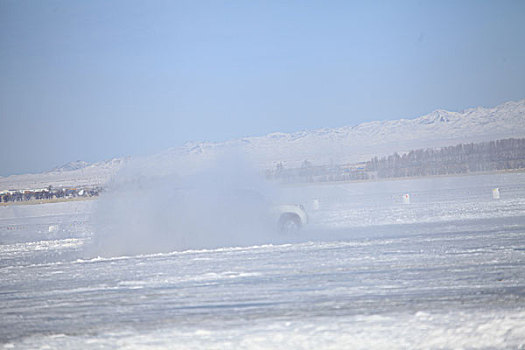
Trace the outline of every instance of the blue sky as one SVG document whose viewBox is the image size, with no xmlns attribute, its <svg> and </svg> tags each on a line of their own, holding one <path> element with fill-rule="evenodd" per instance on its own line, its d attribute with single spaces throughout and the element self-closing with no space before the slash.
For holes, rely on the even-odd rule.
<svg viewBox="0 0 525 350">
<path fill-rule="evenodd" d="M 476 106 L 493 106 L 506 101 L 525 99 L 525 1 L 130 1 L 44 1 L 0 0 L 0 175 L 43 171 L 76 159 L 94 162 L 121 156 L 150 154 L 191 141 L 218 141 L 279 131 L 287 132 L 357 124 L 367 121 L 418 117 L 437 109 L 460 110 Z"/>
</svg>

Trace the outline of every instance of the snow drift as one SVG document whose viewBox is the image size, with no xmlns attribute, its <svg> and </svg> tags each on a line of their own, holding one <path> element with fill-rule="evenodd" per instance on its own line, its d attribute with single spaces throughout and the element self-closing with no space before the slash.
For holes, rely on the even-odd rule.
<svg viewBox="0 0 525 350">
<path fill-rule="evenodd" d="M 182 174 L 177 166 L 169 167 L 165 165 L 149 163 L 147 159 L 132 162 L 122 169 L 108 187 L 108 191 L 99 199 L 94 215 L 95 235 L 89 249 L 91 255 L 109 256 L 130 255 L 192 249 L 197 249 L 256 244 L 266 241 L 273 233 L 271 224 L 263 214 L 267 211 L 275 191 L 240 157 L 230 155 L 222 157 L 195 172 Z"/>
</svg>

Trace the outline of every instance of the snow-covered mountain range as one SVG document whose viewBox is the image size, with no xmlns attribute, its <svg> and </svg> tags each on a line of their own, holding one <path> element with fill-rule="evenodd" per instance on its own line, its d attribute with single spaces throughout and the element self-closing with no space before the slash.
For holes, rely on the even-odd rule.
<svg viewBox="0 0 525 350">
<path fill-rule="evenodd" d="M 33 190 L 46 188 L 50 186 L 57 187 L 87 187 L 100 186 L 106 183 L 122 167 L 126 160 L 119 158 L 84 166 L 73 170 L 67 170 L 67 165 L 50 171 L 38 174 L 33 174 L 13 175 L 6 177 L 0 177 L 0 192 L 11 190 Z"/>
<path fill-rule="evenodd" d="M 76 161 L 69 162 L 59 167 L 54 168 L 49 172 L 56 172 L 69 171 L 81 169 L 86 167 L 90 165 L 87 161 L 78 160 Z"/>
<path fill-rule="evenodd" d="M 223 143 L 203 143 L 187 144 L 181 149 L 174 149 L 170 151 L 173 155 L 196 154 L 208 156 L 229 147 L 242 149 L 259 165 L 264 168 L 269 168 L 281 161 L 285 166 L 298 167 L 305 159 L 316 165 L 332 163 L 352 163 L 369 160 L 371 157 L 388 155 L 394 152 L 405 152 L 415 149 L 447 146 L 460 143 L 479 142 L 514 137 L 518 138 L 525 137 L 525 99 L 517 102 L 508 102 L 493 108 L 484 108 L 480 107 L 466 110 L 462 112 L 453 112 L 438 110 L 418 118 L 387 121 L 377 121 L 339 128 L 297 132 L 292 134 L 282 133 L 273 133 L 265 136 L 244 138 Z"/>
<path fill-rule="evenodd" d="M 181 147 L 173 148 L 147 158 L 150 164 L 172 162 L 191 165 L 211 160 L 224 152 L 233 150 L 244 155 L 262 169 L 270 169 L 280 162 L 286 167 L 296 167 L 306 160 L 316 165 L 333 163 L 338 164 L 366 161 L 375 156 L 383 156 L 397 152 L 401 153 L 420 148 L 434 148 L 464 143 L 488 141 L 506 138 L 525 138 L 525 99 L 515 102 L 507 102 L 492 108 L 477 107 L 460 112 L 453 112 L 438 110 L 418 118 L 368 122 L 354 126 L 289 133 L 274 133 L 264 136 L 243 138 L 221 143 L 189 143 Z M 38 188 L 52 186 L 102 185 L 110 179 L 127 161 L 122 158 L 89 165 L 80 161 L 74 162 L 46 173 L 19 175 L 0 178 L 0 191 L 12 188 Z"/>
</svg>

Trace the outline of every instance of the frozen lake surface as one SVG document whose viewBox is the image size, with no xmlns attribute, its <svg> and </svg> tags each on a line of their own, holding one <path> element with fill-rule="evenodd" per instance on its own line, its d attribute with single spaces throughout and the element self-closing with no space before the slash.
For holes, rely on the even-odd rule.
<svg viewBox="0 0 525 350">
<path fill-rule="evenodd" d="M 284 349 L 525 349 L 525 173 L 498 174 L 339 184 L 291 186 L 283 189 L 282 200 L 304 203 L 312 222 L 298 235 L 258 237 L 246 246 L 201 249 L 144 255 L 86 258 L 85 248 L 93 237 L 92 213 L 98 201 L 73 202 L 0 207 L 0 342 L 4 348 L 77 348 Z M 492 188 L 500 189 L 501 199 L 492 199 Z M 403 204 L 403 194 L 410 194 L 410 204 Z M 318 210 L 313 209 L 314 200 L 319 204 Z"/>
</svg>

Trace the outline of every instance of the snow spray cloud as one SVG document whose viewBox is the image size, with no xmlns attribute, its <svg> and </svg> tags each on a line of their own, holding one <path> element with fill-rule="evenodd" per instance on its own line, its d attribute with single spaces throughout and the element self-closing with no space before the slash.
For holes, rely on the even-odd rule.
<svg viewBox="0 0 525 350">
<path fill-rule="evenodd" d="M 276 190 L 266 182 L 262 178 L 241 156 L 231 154 L 219 158 L 198 170 L 182 175 L 183 165 L 173 163 L 169 165 L 149 162 L 145 160 L 132 162 L 121 171 L 98 201 L 93 218 L 95 233 L 88 254 L 92 256 L 115 256 L 145 254 L 193 249 L 205 249 L 221 247 L 244 246 L 270 242 L 275 234 L 274 224 L 267 215 Z"/>
</svg>

